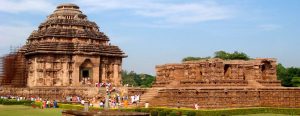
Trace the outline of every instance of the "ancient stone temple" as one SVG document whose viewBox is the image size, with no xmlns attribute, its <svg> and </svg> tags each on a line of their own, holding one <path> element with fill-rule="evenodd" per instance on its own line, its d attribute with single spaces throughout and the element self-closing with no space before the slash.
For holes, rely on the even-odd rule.
<svg viewBox="0 0 300 116">
<path fill-rule="evenodd" d="M 242 60 L 233 60 L 225 61 L 221 59 L 206 59 L 208 60 L 192 61 L 188 61 L 181 64 L 170 64 L 160 65 L 156 67 L 157 75 L 156 82 L 154 86 L 180 86 L 184 87 L 193 86 L 201 87 L 208 86 L 214 86 L 214 87 L 218 86 L 222 87 L 223 86 L 250 86 L 249 83 L 252 86 L 281 86 L 280 82 L 277 78 L 276 73 L 276 59 L 258 59 L 246 61 Z"/>
<path fill-rule="evenodd" d="M 27 43 L 16 53 L 23 58 L 23 67 L 27 69 L 24 70 L 22 79 L 26 79 L 25 83 L 28 87 L 43 86 L 79 86 L 94 85 L 94 83 L 103 82 L 111 82 L 114 86 L 119 86 L 121 81 L 121 76 L 120 74 L 121 70 L 122 58 L 126 57 L 122 51 L 116 46 L 114 46 L 109 43 L 109 38 L 104 33 L 100 31 L 96 23 L 88 20 L 86 15 L 82 13 L 77 5 L 71 4 L 60 4 L 54 12 L 47 17 L 46 21 L 39 25 L 38 30 L 33 31 L 27 40 Z M 10 78 L 5 78 L 6 82 Z M 12 79 L 15 77 L 9 77 Z"/>
<path fill-rule="evenodd" d="M 0 78 L 0 95 L 20 95 L 27 96 L 34 95 L 42 97 L 63 97 L 67 95 L 79 95 L 83 97 L 94 96 L 97 92 L 97 90 L 93 90 L 96 83 L 103 82 L 108 82 L 115 86 L 121 86 L 121 72 L 122 58 L 127 56 L 116 46 L 114 46 L 109 43 L 110 39 L 102 32 L 95 22 L 89 21 L 86 15 L 82 13 L 77 5 L 73 4 L 60 4 L 53 13 L 49 15 L 45 21 L 38 26 L 38 29 L 33 31 L 28 38 L 26 44 L 13 53 L 10 54 L 3 57 L 1 62 L 2 66 Z"/>
<path fill-rule="evenodd" d="M 300 107 L 300 88 L 294 87 L 282 87 L 279 80 L 277 80 L 276 71 L 276 59 L 262 58 L 247 61 L 241 60 L 233 60 L 211 59 L 196 61 L 189 61 L 181 63 L 160 65 L 156 66 L 156 71 L 157 77 L 152 89 L 136 91 L 130 91 L 134 94 L 138 93 L 143 94 L 141 98 L 142 103 L 148 102 L 154 106 L 181 107 L 194 107 L 194 104 L 198 104 L 202 108 L 227 108 L 234 107 L 232 108 L 251 107 Z"/>
</svg>

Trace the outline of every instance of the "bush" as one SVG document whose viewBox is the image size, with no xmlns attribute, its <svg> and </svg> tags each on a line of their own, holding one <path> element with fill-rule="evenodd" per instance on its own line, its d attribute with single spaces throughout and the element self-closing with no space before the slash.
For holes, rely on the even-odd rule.
<svg viewBox="0 0 300 116">
<path fill-rule="evenodd" d="M 191 111 L 188 111 L 186 115 L 189 116 L 196 116 L 196 112 L 194 111 L 195 112 Z"/>
<path fill-rule="evenodd" d="M 80 110 L 84 109 L 84 106 L 80 105 L 64 104 L 60 104 L 59 102 L 58 107 L 64 109 L 69 109 Z"/>
<path fill-rule="evenodd" d="M 154 110 L 150 112 L 151 116 L 159 116 L 157 111 L 154 111 Z"/>
<path fill-rule="evenodd" d="M 7 105 L 26 105 L 30 106 L 33 102 L 28 100 L 19 100 L 19 101 L 15 99 L 0 99 L 0 104 Z"/>
<path fill-rule="evenodd" d="M 158 114 L 160 116 L 168 116 L 165 114 L 167 113 L 163 111 L 159 111 Z"/>
</svg>

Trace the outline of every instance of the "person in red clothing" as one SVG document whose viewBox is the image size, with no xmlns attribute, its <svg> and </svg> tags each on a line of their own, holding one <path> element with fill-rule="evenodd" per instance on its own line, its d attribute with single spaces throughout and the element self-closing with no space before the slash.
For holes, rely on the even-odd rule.
<svg viewBox="0 0 300 116">
<path fill-rule="evenodd" d="M 42 105 L 42 109 L 47 107 L 46 106 L 46 104 L 47 106 L 46 101 L 47 100 L 43 100 Z"/>
</svg>

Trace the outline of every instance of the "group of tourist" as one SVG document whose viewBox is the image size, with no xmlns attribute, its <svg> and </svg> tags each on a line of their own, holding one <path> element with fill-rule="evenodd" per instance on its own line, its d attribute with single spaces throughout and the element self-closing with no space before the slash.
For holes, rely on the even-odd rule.
<svg viewBox="0 0 300 116">
<path fill-rule="evenodd" d="M 39 102 L 43 103 L 42 104 L 41 108 L 43 109 L 44 108 L 58 108 L 58 102 L 55 100 L 44 99 L 39 97 L 31 96 L 30 99 L 32 101 Z"/>
<path fill-rule="evenodd" d="M 24 100 L 28 100 L 36 102 L 40 102 L 42 103 L 41 108 L 53 108 L 51 107 L 55 108 L 58 108 L 58 102 L 55 100 L 51 101 L 48 99 L 43 99 L 39 97 L 32 96 L 30 97 L 16 96 L 10 95 L 6 95 L 8 96 L 0 96 L 1 99 L 14 99 L 18 101 Z"/>
<path fill-rule="evenodd" d="M 111 83 L 106 82 L 108 83 L 95 83 L 95 86 L 98 87 L 111 87 Z"/>
<path fill-rule="evenodd" d="M 52 108 L 53 107 L 54 108 L 58 108 L 58 104 L 56 100 L 51 101 L 47 99 L 48 100 L 43 100 L 42 103 L 42 108 Z"/>
<path fill-rule="evenodd" d="M 85 85 L 91 85 L 92 83 L 91 84 L 91 79 L 89 77 L 86 77 L 82 78 L 83 79 L 79 82 L 83 85 L 87 84 Z"/>
<path fill-rule="evenodd" d="M 78 96 L 67 96 L 66 99 L 67 102 L 81 102 L 81 98 Z"/>
<path fill-rule="evenodd" d="M 140 95 L 133 95 L 135 96 L 130 96 L 131 100 L 131 104 L 138 104 L 140 100 Z"/>
</svg>

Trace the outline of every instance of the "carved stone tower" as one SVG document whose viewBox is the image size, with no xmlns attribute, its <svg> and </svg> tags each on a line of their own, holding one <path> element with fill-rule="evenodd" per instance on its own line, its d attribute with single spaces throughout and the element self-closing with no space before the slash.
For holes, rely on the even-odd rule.
<svg viewBox="0 0 300 116">
<path fill-rule="evenodd" d="M 110 45 L 108 37 L 104 33 L 99 31 L 99 28 L 96 23 L 88 20 L 86 15 L 82 13 L 77 5 L 73 4 L 60 4 L 52 14 L 48 16 L 45 22 L 41 23 L 37 30 L 33 31 L 27 40 L 26 44 L 22 49 L 25 56 L 26 62 L 28 69 L 27 82 L 27 86 L 31 87 L 42 86 L 94 86 L 95 83 L 102 82 L 109 82 L 118 87 L 121 83 L 121 70 L 122 58 L 127 56 L 116 46 Z"/>
</svg>

